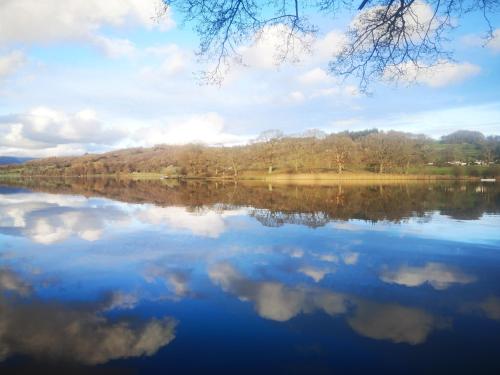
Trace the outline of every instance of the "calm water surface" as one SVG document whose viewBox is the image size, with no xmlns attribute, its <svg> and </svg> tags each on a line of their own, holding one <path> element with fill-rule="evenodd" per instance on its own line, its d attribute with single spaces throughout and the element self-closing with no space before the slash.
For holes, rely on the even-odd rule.
<svg viewBox="0 0 500 375">
<path fill-rule="evenodd" d="M 320 186 L 270 186 L 265 184 L 128 182 L 111 180 L 31 181 L 4 183 L 0 188 L 0 373 L 48 370 L 67 373 L 211 373 L 312 374 L 351 373 L 448 373 L 499 374 L 500 368 L 500 188 L 494 184 L 411 184 Z"/>
</svg>

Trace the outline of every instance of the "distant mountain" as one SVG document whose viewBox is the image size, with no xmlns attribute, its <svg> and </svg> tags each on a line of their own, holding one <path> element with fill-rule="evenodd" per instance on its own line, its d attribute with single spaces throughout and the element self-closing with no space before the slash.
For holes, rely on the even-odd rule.
<svg viewBox="0 0 500 375">
<path fill-rule="evenodd" d="M 35 158 L 25 157 L 20 157 L 4 156 L 0 156 L 0 165 L 13 164 L 20 164 L 34 159 Z"/>
</svg>

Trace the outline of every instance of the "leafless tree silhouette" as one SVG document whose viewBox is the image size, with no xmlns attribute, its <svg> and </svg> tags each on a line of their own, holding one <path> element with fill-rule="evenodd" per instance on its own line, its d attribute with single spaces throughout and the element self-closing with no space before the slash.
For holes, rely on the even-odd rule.
<svg viewBox="0 0 500 375">
<path fill-rule="evenodd" d="M 361 90 L 366 90 L 372 80 L 384 78 L 397 81 L 403 78 L 407 79 L 410 72 L 426 69 L 452 59 L 452 52 L 447 44 L 447 33 L 458 25 L 460 18 L 476 13 L 484 18 L 483 30 L 485 41 L 493 37 L 494 29 L 491 19 L 498 12 L 500 0 L 163 0 L 166 8 L 171 7 L 184 16 L 184 23 L 192 24 L 200 39 L 198 57 L 211 63 L 203 78 L 212 83 L 220 83 L 232 64 L 242 62 L 241 47 L 260 39 L 267 31 L 272 30 L 279 33 L 281 39 L 275 51 L 276 65 L 282 64 L 286 60 L 295 60 L 311 49 L 315 35 L 321 30 L 310 21 L 311 15 L 318 13 L 333 18 L 338 14 L 347 10 L 353 17 L 346 31 L 344 41 L 329 63 L 329 71 L 335 74 L 358 79 Z"/>
</svg>

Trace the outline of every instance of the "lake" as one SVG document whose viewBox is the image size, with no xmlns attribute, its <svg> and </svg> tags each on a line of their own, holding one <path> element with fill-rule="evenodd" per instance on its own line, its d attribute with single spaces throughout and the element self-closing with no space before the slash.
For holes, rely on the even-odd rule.
<svg viewBox="0 0 500 375">
<path fill-rule="evenodd" d="M 364 373 L 404 374 L 438 372 L 443 373 L 500 374 L 500 189 L 498 183 L 442 183 L 394 182 L 288 186 L 279 184 L 189 181 L 182 183 L 174 181 L 65 180 L 48 179 L 0 182 L 0 372 L 125 373 L 307 374 Z"/>
</svg>

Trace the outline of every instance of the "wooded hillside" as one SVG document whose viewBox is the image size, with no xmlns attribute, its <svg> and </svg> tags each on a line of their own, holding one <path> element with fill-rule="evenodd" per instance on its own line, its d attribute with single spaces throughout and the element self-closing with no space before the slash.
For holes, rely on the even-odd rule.
<svg viewBox="0 0 500 375">
<path fill-rule="evenodd" d="M 462 175 L 466 173 L 472 176 L 489 175 L 499 175 L 500 147 L 500 136 L 485 136 L 479 132 L 469 131 L 458 131 L 435 141 L 427 136 L 393 131 L 384 132 L 373 129 L 364 131 L 327 134 L 320 131 L 310 131 L 300 136 L 286 136 L 275 130 L 266 131 L 248 145 L 229 147 L 192 144 L 179 146 L 171 145 L 160 145 L 150 148 L 137 148 L 120 150 L 101 154 L 88 154 L 78 157 L 67 157 L 49 158 L 30 161 L 20 166 L 2 167 L 3 172 L 15 172 L 24 175 L 63 176 L 82 176 L 112 174 L 155 173 L 167 176 L 208 177 L 237 177 L 243 174 L 295 173 L 344 172 L 411 173 L 424 173 L 432 169 L 435 173 Z"/>
</svg>

